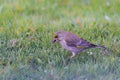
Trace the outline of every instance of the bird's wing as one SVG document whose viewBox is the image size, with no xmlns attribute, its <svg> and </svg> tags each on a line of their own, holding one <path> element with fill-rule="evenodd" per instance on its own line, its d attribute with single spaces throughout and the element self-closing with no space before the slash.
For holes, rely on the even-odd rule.
<svg viewBox="0 0 120 80">
<path fill-rule="evenodd" d="M 76 45 L 79 41 L 80 38 L 76 35 L 72 33 L 68 32 L 67 32 L 65 36 L 65 40 L 67 45 L 71 47 L 76 47 Z"/>
<path fill-rule="evenodd" d="M 76 44 L 77 48 L 84 48 L 96 46 L 96 45 L 93 44 L 81 38 L 79 42 Z"/>
<path fill-rule="evenodd" d="M 95 45 L 81 38 L 80 38 L 76 35 L 72 33 L 68 32 L 67 34 L 66 32 L 65 40 L 67 45 L 71 47 L 84 48 L 92 47 L 95 46 Z"/>
</svg>

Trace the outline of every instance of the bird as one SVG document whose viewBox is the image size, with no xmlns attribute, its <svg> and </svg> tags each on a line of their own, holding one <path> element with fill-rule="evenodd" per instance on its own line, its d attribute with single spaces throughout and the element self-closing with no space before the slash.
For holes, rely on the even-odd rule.
<svg viewBox="0 0 120 80">
<path fill-rule="evenodd" d="M 62 46 L 62 48 L 66 49 L 66 50 L 71 52 L 72 54 L 71 58 L 75 57 L 77 55 L 83 51 L 87 50 L 85 49 L 96 48 L 103 48 L 105 51 L 107 48 L 107 47 L 94 44 L 82 38 L 81 38 L 77 35 L 73 33 L 68 31 L 61 30 L 56 32 L 55 33 L 55 34 L 52 41 L 54 43 L 60 43 Z"/>
</svg>

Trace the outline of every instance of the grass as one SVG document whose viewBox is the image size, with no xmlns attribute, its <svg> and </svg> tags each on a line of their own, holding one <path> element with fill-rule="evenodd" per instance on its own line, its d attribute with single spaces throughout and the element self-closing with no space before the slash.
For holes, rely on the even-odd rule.
<svg viewBox="0 0 120 80">
<path fill-rule="evenodd" d="M 120 75 L 119 77 L 120 71 L 120 35 L 119 37 L 120 31 L 120 12 L 119 8 L 120 0 L 67 0 L 63 1 L 59 0 L 1 0 L 0 3 L 0 80 L 120 80 Z M 112 50 L 112 55 L 102 55 L 103 51 L 99 49 L 90 49 L 80 54 L 75 58 L 69 59 L 71 54 L 65 50 L 63 50 L 59 44 L 51 44 L 53 34 L 59 30 L 64 30 L 73 32 L 77 34 L 81 37 L 93 43 L 100 45 L 104 45 L 108 47 L 108 48 Z"/>
</svg>

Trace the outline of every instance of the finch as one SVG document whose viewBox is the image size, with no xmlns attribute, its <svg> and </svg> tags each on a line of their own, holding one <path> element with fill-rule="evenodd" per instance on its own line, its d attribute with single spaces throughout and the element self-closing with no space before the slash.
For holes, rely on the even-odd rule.
<svg viewBox="0 0 120 80">
<path fill-rule="evenodd" d="M 93 44 L 82 38 L 81 38 L 75 34 L 71 32 L 65 31 L 60 31 L 56 32 L 53 39 L 53 43 L 56 43 L 57 42 L 61 44 L 63 48 L 71 52 L 72 54 L 71 58 L 75 57 L 76 55 L 85 50 L 91 48 L 103 48 L 104 50 L 107 49 L 105 46 L 101 46 Z"/>
</svg>

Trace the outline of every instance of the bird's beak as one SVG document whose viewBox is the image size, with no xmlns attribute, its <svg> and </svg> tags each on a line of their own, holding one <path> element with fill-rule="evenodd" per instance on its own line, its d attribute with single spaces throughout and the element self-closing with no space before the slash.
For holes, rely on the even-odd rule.
<svg viewBox="0 0 120 80">
<path fill-rule="evenodd" d="M 56 39 L 55 39 L 51 42 L 54 43 L 56 42 Z"/>
</svg>

